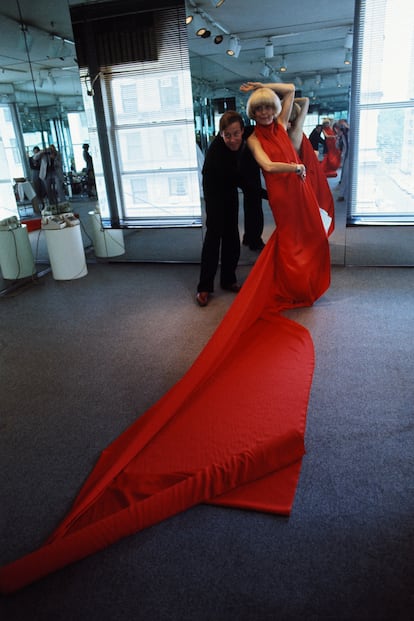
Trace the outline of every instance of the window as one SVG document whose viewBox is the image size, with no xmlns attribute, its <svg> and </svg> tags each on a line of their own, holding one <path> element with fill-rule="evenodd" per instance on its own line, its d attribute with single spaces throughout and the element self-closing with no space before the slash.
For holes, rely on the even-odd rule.
<svg viewBox="0 0 414 621">
<path fill-rule="evenodd" d="M 167 155 L 170 157 L 181 157 L 183 154 L 181 142 L 180 137 L 180 132 L 174 129 L 172 130 L 165 130 L 164 134 L 165 140 L 166 146 L 165 144 Z"/>
<path fill-rule="evenodd" d="M 83 17 L 86 10 L 90 41 L 95 39 L 99 66 L 83 68 L 86 83 L 91 76 L 98 76 L 100 88 L 93 101 L 96 112 L 96 126 L 91 128 L 92 132 L 99 127 L 100 138 L 104 134 L 108 143 L 108 154 L 104 167 L 112 174 L 102 175 L 102 187 L 97 173 L 98 191 L 102 216 L 117 220 L 128 226 L 171 226 L 201 226 L 201 208 L 191 82 L 184 1 L 170 0 L 169 8 L 152 10 L 150 1 L 145 9 L 130 0 L 108 3 L 108 14 L 102 17 L 98 27 L 94 14 L 87 5 L 76 9 L 77 21 L 83 27 L 74 30 L 81 37 L 86 37 Z M 119 38 L 118 16 L 129 43 L 127 57 L 124 57 L 123 33 Z M 80 53 L 80 58 L 87 58 L 87 54 Z M 114 15 L 110 17 L 109 10 L 114 10 Z M 93 122 L 93 114 L 88 117 Z"/>
<path fill-rule="evenodd" d="M 173 177 L 169 177 L 169 191 L 171 196 L 182 196 L 187 194 L 186 187 L 186 179 L 182 176 L 175 176 Z"/>
<path fill-rule="evenodd" d="M 122 112 L 126 114 L 133 114 L 137 113 L 138 107 L 138 101 L 136 87 L 136 83 L 132 82 L 133 83 L 121 85 L 120 90 L 120 100 L 122 108 Z"/>
<path fill-rule="evenodd" d="M 180 92 L 179 85 L 177 77 L 167 76 L 159 80 L 159 89 L 160 101 L 163 108 L 180 105 Z"/>
<path fill-rule="evenodd" d="M 135 178 L 131 178 L 131 190 L 132 200 L 133 204 L 146 203 L 148 200 L 147 181 L 145 177 L 137 177 Z"/>
<path fill-rule="evenodd" d="M 354 52 L 354 85 L 355 95 L 351 117 L 351 133 L 352 173 L 352 195 L 349 219 L 351 223 L 365 224 L 378 223 L 405 223 L 414 221 L 414 148 L 412 134 L 414 118 L 414 5 L 410 0 L 362 0 L 361 5 L 360 21 L 357 31 L 357 48 Z"/>
</svg>

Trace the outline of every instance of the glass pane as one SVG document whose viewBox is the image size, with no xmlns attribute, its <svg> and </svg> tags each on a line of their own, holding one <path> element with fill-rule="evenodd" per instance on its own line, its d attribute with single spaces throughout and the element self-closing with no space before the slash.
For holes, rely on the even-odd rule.
<svg viewBox="0 0 414 621">
<path fill-rule="evenodd" d="M 414 3 L 410 0 L 367 0 L 361 55 L 362 60 L 361 73 L 361 105 L 374 102 L 399 102 L 412 99 L 414 91 Z"/>
<path fill-rule="evenodd" d="M 194 128 L 190 71 L 177 69 L 169 72 L 136 73 L 132 71 L 125 75 L 113 75 L 108 83 L 115 126 L 114 130 L 123 195 L 124 217 L 135 219 L 160 219 L 185 218 L 196 219 L 201 217 L 200 194 L 197 164 L 196 144 Z"/>
<path fill-rule="evenodd" d="M 0 131 L 3 144 L 5 158 L 1 161 L 7 161 L 8 169 L 11 179 L 16 178 L 20 178 L 24 176 L 23 166 L 21 161 L 20 152 L 16 140 L 14 127 L 11 113 L 8 105 L 0 106 Z"/>
<path fill-rule="evenodd" d="M 414 144 L 413 140 L 414 106 L 414 4 L 409 0 L 367 0 L 361 3 L 362 11 L 361 30 L 358 43 L 359 59 L 356 74 L 360 79 L 360 97 L 356 109 L 358 133 L 354 138 L 357 148 L 353 154 L 352 177 L 352 197 L 351 218 L 353 222 L 374 222 L 405 223 L 414 220 Z"/>
<path fill-rule="evenodd" d="M 114 73 L 110 81 L 114 122 L 117 126 L 133 124 L 151 123 L 163 121 L 176 121 L 180 119 L 193 119 L 193 108 L 190 71 L 186 70 L 174 69 L 170 71 L 162 71 L 154 72 L 154 68 L 144 69 L 134 75 L 132 67 L 128 72 L 128 76 Z"/>
<path fill-rule="evenodd" d="M 357 215 L 380 215 L 392 216 L 414 214 L 414 109 L 400 108 L 361 111 L 356 189 L 356 200 L 358 208 Z"/>
<path fill-rule="evenodd" d="M 3 142 L 0 136 L 0 158 L 2 162 L 2 166 L 0 168 L 0 220 L 19 215 L 18 212 L 16 200 L 13 189 L 12 180 L 9 169 Z M 1 107 L 0 109 L 0 115 L 1 113 Z"/>
<path fill-rule="evenodd" d="M 170 172 L 147 174 L 122 174 L 122 185 L 124 197 L 128 209 L 127 217 L 134 219 L 157 219 L 190 218 L 197 219 L 199 215 L 199 185 L 197 172 L 185 171 L 183 172 Z"/>
</svg>

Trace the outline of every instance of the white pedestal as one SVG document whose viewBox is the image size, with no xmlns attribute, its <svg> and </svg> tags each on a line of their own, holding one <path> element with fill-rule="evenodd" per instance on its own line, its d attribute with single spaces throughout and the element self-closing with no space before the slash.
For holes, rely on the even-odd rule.
<svg viewBox="0 0 414 621">
<path fill-rule="evenodd" d="M 53 277 L 57 280 L 69 280 L 84 277 L 87 273 L 86 261 L 80 226 L 74 226 L 61 229 L 43 229 L 45 236 Z"/>
<path fill-rule="evenodd" d="M 17 228 L 5 231 L 0 231 L 0 265 L 3 278 L 13 280 L 30 277 L 36 273 L 35 265 L 26 225 L 23 225 Z"/>
<path fill-rule="evenodd" d="M 112 257 L 121 255 L 125 253 L 125 248 L 123 236 L 123 231 L 119 229 L 103 229 L 101 223 L 101 219 L 99 214 L 90 210 L 89 215 L 91 219 L 92 227 L 92 234 L 95 252 L 96 257 Z"/>
</svg>

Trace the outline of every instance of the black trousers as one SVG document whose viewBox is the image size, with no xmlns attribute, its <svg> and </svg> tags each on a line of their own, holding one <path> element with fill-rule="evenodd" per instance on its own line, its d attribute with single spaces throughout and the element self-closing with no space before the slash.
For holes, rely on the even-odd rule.
<svg viewBox="0 0 414 621">
<path fill-rule="evenodd" d="M 244 230 L 243 243 L 253 249 L 260 247 L 264 226 L 264 218 L 262 206 L 262 195 L 261 188 L 253 187 L 255 188 L 243 190 L 244 222 Z"/>
<path fill-rule="evenodd" d="M 240 241 L 238 225 L 238 198 L 236 193 L 226 200 L 222 197 L 218 200 L 213 197 L 211 199 L 205 196 L 206 206 L 206 232 L 202 248 L 200 278 L 196 291 L 214 292 L 214 282 L 220 259 L 220 283 L 221 287 L 227 287 L 237 282 L 236 270 L 240 254 Z"/>
</svg>

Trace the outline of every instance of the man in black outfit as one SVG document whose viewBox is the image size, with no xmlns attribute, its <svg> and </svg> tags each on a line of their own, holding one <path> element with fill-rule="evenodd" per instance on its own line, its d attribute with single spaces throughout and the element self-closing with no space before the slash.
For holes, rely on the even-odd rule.
<svg viewBox="0 0 414 621">
<path fill-rule="evenodd" d="M 312 131 L 309 136 L 309 140 L 313 147 L 314 151 L 318 152 L 320 143 L 323 147 L 323 153 L 327 153 L 326 142 L 324 136 L 322 132 L 323 128 L 323 124 L 318 124 Z"/>
<path fill-rule="evenodd" d="M 242 189 L 244 196 L 245 222 L 245 236 L 243 242 L 252 249 L 259 250 L 264 246 L 261 238 L 263 226 L 262 196 L 266 196 L 261 186 L 260 170 L 245 142 L 248 132 L 253 131 L 253 127 L 245 129 L 241 115 L 234 111 L 227 111 L 221 116 L 218 136 L 214 139 L 207 152 L 202 172 L 206 214 L 206 233 L 202 249 L 200 278 L 197 289 L 197 301 L 200 306 L 207 306 L 210 293 L 214 291 L 214 280 L 221 257 L 220 278 L 221 288 L 236 293 L 240 290 L 236 276 L 236 269 L 240 255 L 240 241 L 238 225 L 238 188 Z"/>
</svg>

